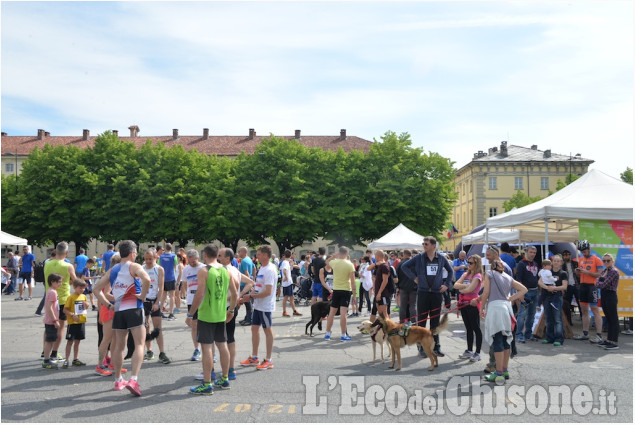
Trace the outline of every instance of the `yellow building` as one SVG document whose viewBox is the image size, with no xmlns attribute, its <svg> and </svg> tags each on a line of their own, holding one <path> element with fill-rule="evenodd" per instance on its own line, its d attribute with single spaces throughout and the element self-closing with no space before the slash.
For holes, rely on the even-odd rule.
<svg viewBox="0 0 635 425">
<path fill-rule="evenodd" d="M 458 243 L 461 237 L 471 231 L 474 227 L 484 224 L 487 218 L 504 213 L 503 203 L 509 199 L 519 190 L 531 197 L 540 196 L 544 198 L 549 195 L 549 191 L 555 192 L 558 180 L 565 181 L 567 174 L 581 175 L 586 173 L 593 160 L 582 158 L 580 154 L 570 155 L 553 154 L 550 148 L 541 152 L 535 144 L 529 148 L 521 146 L 509 145 L 504 140 L 501 145 L 488 149 L 488 152 L 478 151 L 470 162 L 459 169 L 454 180 L 457 193 L 457 199 L 451 220 L 458 231 L 450 240 L 444 243 L 443 249 L 452 250 Z"/>
</svg>

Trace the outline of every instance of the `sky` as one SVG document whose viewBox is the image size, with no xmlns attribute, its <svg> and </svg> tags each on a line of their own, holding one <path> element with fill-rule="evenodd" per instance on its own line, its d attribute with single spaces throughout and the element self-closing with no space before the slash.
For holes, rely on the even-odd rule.
<svg viewBox="0 0 635 425">
<path fill-rule="evenodd" d="M 634 163 L 633 148 L 633 3 L 629 1 L 552 1 L 256 2 L 1 2 L 1 128 L 10 135 L 35 135 L 40 127 L 54 135 L 81 135 L 84 128 L 95 135 L 112 128 L 127 136 L 129 125 L 138 124 L 141 136 L 171 135 L 175 127 L 181 135 L 198 135 L 207 127 L 212 135 L 247 135 L 250 127 L 260 135 L 292 135 L 297 128 L 305 135 L 339 135 L 340 130 L 373 141 L 389 131 L 410 133 L 414 145 L 450 158 L 458 169 L 469 162 L 475 152 L 499 145 L 501 141 L 567 155 L 574 154 L 597 161 L 591 166 L 615 177 Z"/>
</svg>

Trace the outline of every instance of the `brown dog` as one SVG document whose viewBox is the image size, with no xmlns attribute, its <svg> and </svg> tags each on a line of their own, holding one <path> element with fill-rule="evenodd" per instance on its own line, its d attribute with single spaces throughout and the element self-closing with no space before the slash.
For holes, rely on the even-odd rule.
<svg viewBox="0 0 635 425">
<path fill-rule="evenodd" d="M 402 366 L 400 348 L 407 345 L 409 346 L 418 343 L 422 346 L 425 352 L 432 362 L 429 371 L 433 371 L 438 365 L 438 357 L 433 353 L 434 341 L 433 335 L 436 335 L 447 327 L 448 319 L 448 314 L 444 315 L 438 327 L 432 331 L 426 328 L 418 326 L 412 326 L 408 329 L 404 329 L 404 324 L 398 324 L 382 313 L 378 319 L 382 326 L 384 332 L 387 336 L 389 344 L 391 348 L 392 363 L 389 368 L 393 368 L 397 359 L 398 366 L 396 370 L 401 370 Z"/>
<path fill-rule="evenodd" d="M 384 342 L 390 347 L 386 336 L 383 331 L 383 329 L 380 325 L 375 334 L 374 324 L 367 320 L 365 320 L 359 325 L 357 327 L 360 332 L 365 334 L 369 334 L 372 340 L 373 356 L 371 363 L 376 361 L 376 347 L 378 343 L 380 347 L 381 359 L 382 363 L 385 361 L 384 356 Z M 390 355 L 390 351 L 389 349 L 388 355 Z"/>
</svg>

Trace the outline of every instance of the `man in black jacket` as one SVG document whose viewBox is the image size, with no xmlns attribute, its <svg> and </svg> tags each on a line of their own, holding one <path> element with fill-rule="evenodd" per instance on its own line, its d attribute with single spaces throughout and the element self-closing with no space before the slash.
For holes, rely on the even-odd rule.
<svg viewBox="0 0 635 425">
<path fill-rule="evenodd" d="M 412 255 L 411 251 L 408 249 L 403 250 L 403 259 L 398 264 L 396 269 L 398 280 L 397 285 L 399 289 L 400 307 L 399 316 L 402 323 L 407 320 L 416 321 L 417 284 L 413 280 L 408 277 L 402 269 L 404 263 L 410 259 Z"/>
<path fill-rule="evenodd" d="M 579 278 L 574 272 L 578 267 L 578 262 L 572 259 L 571 252 L 568 250 L 564 250 L 562 254 L 564 259 L 563 270 L 568 274 L 568 283 L 567 290 L 564 296 L 563 309 L 570 325 L 572 325 L 572 318 L 571 305 L 573 296 L 579 304 Z"/>
</svg>

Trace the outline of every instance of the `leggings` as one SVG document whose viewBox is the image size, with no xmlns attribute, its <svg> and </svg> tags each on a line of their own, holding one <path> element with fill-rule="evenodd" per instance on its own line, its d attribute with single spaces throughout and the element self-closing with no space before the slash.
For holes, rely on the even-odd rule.
<svg viewBox="0 0 635 425">
<path fill-rule="evenodd" d="M 468 351 L 472 351 L 474 340 L 474 335 L 476 335 L 476 353 L 480 353 L 482 342 L 482 333 L 480 327 L 480 320 L 479 311 L 476 306 L 467 305 L 466 307 L 461 308 L 461 315 L 466 328 L 467 344 Z"/>
<path fill-rule="evenodd" d="M 369 311 L 370 312 L 372 305 L 370 299 L 369 291 L 365 290 L 365 288 L 361 285 L 360 284 L 359 293 L 359 306 L 358 311 L 361 313 L 363 309 L 363 304 L 364 298 L 366 299 L 368 312 Z"/>
</svg>

